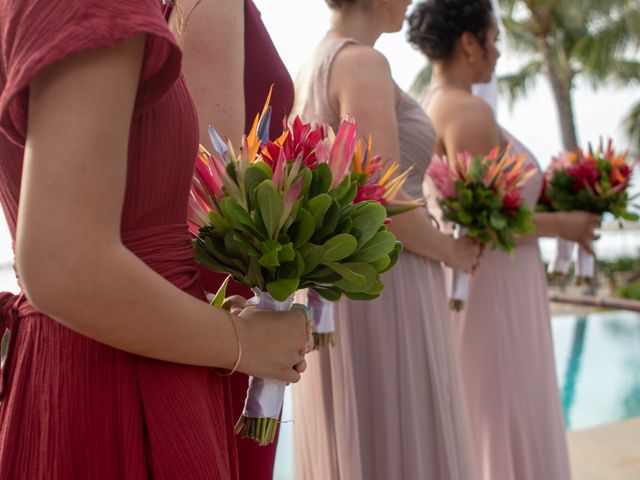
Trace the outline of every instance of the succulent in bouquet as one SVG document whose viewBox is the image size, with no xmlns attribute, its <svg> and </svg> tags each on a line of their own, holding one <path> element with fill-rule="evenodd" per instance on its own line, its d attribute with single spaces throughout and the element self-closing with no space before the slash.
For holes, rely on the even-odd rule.
<svg viewBox="0 0 640 480">
<path fill-rule="evenodd" d="M 256 119 L 251 130 L 242 140 L 242 147 L 237 153 L 230 142 L 225 143 L 211 127 L 210 134 L 214 148 L 211 154 L 200 147 L 192 185 L 188 221 L 195 238 L 193 242 L 196 260 L 210 270 L 227 273 L 240 283 L 252 289 L 256 296 L 249 301 L 261 308 L 284 310 L 290 309 L 296 290 L 308 288 L 327 300 L 336 300 L 343 295 L 356 300 L 375 299 L 384 288 L 379 276 L 393 266 L 403 247 L 386 228 L 387 211 L 379 202 L 365 201 L 355 204 L 358 186 L 349 173 L 356 145 L 356 123 L 350 118 L 344 118 L 335 136 L 327 127 L 312 128 L 297 118 L 275 143 L 266 139 L 272 110 L 267 101 L 264 111 Z M 262 444 L 273 442 L 286 385 L 281 382 L 251 377 L 245 412 L 236 425 L 237 432 Z"/>
<path fill-rule="evenodd" d="M 637 221 L 638 215 L 630 211 L 632 198 L 628 191 L 637 159 L 631 160 L 626 152 L 616 152 L 610 139 L 605 147 L 601 141 L 596 151 L 590 144 L 586 153 L 580 149 L 570 152 L 563 152 L 553 159 L 545 174 L 545 183 L 538 209 L 544 211 L 569 211 L 578 210 L 598 214 L 611 213 L 615 218 Z M 574 247 L 573 243 L 563 239 L 558 239 L 556 254 L 549 266 L 549 272 L 552 277 L 563 276 L 567 273 Z M 594 275 L 595 257 L 584 248 L 579 247 L 576 268 L 576 276 L 578 283 L 590 283 Z"/>
<path fill-rule="evenodd" d="M 533 228 L 531 211 L 522 199 L 522 188 L 534 172 L 534 167 L 526 164 L 526 155 L 511 155 L 509 146 L 504 151 L 496 148 L 487 156 L 474 156 L 468 153 L 458 153 L 452 158 L 442 157 L 435 155 L 427 171 L 433 182 L 439 196 L 438 200 L 444 220 L 455 223 L 455 236 L 468 235 L 484 245 L 510 253 L 514 250 L 516 237 L 531 232 Z M 468 293 L 469 275 L 463 272 L 454 271 L 450 308 L 460 311 L 464 306 Z"/>
</svg>

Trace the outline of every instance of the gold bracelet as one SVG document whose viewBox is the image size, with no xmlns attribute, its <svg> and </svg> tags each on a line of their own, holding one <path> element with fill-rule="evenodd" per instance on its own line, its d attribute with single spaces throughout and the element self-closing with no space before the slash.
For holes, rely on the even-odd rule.
<svg viewBox="0 0 640 480">
<path fill-rule="evenodd" d="M 231 371 L 226 373 L 222 373 L 215 371 L 221 376 L 229 376 L 233 375 L 236 371 L 240 363 L 242 356 L 242 348 L 239 333 L 235 321 L 233 317 L 230 313 L 225 310 L 221 310 L 226 313 L 232 325 L 235 335 L 237 342 L 238 352 L 236 361 Z"/>
</svg>

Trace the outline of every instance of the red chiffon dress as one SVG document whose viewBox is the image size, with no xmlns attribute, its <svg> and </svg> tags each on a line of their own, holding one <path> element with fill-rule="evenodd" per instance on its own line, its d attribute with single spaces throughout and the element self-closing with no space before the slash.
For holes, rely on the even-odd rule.
<svg viewBox="0 0 640 480">
<path fill-rule="evenodd" d="M 8 356 L 2 370 L 0 416 L 0 479 L 88 479 L 233 479 L 238 477 L 229 383 L 210 369 L 153 360 L 114 349 L 72 331 L 42 313 L 35 311 L 24 295 L 0 295 L 0 331 L 11 331 Z M 198 141 L 197 115 L 181 74 L 181 53 L 166 25 L 158 0 L 73 0 L 63 4 L 46 0 L 0 0 L 0 198 L 11 233 L 15 237 L 27 120 L 29 85 L 41 69 L 77 52 L 115 44 L 138 33 L 146 33 L 145 53 L 130 136 L 126 192 L 121 224 L 122 242 L 154 271 L 193 296 L 204 300 L 204 293 L 193 258 L 186 222 L 187 199 Z"/>
<path fill-rule="evenodd" d="M 270 135 L 272 139 L 276 138 L 283 132 L 283 124 L 292 109 L 294 97 L 293 83 L 261 19 L 260 13 L 251 0 L 245 0 L 245 61 L 244 74 L 245 116 L 246 122 L 244 131 L 248 132 L 256 116 L 262 109 L 271 85 L 274 87 L 271 100 L 272 116 Z M 271 480 L 276 452 L 277 437 L 273 444 L 261 447 L 252 440 L 241 439 L 237 437 L 237 448 L 241 480 Z M 248 384 L 248 375 L 237 373 L 231 376 L 234 418 L 239 418 L 243 410 Z M 205 290 L 215 293 L 227 275 L 211 272 L 201 268 L 201 277 Z M 253 295 L 249 289 L 232 280 L 227 291 L 229 295 L 237 294 L 249 299 Z"/>
</svg>

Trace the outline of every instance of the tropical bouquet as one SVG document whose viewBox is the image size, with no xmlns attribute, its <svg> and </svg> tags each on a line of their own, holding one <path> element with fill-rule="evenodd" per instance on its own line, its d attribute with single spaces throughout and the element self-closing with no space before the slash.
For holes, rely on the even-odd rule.
<svg viewBox="0 0 640 480">
<path fill-rule="evenodd" d="M 616 152 L 610 139 L 605 147 L 601 141 L 596 151 L 590 143 L 586 153 L 580 149 L 569 152 L 563 152 L 552 160 L 551 164 L 545 173 L 545 180 L 542 194 L 538 206 L 539 211 L 566 211 L 579 210 L 599 214 L 610 213 L 619 219 L 638 220 L 638 215 L 629 211 L 631 199 L 628 190 L 637 159 L 629 160 L 627 152 Z M 555 258 L 549 265 L 550 276 L 563 276 L 567 273 L 574 247 L 573 243 L 563 239 L 558 239 Z M 576 267 L 576 278 L 579 283 L 590 283 L 594 275 L 595 259 L 593 255 L 583 248 L 579 246 Z"/>
<path fill-rule="evenodd" d="M 357 142 L 350 170 L 351 179 L 357 184 L 357 192 L 353 202 L 355 204 L 367 201 L 377 202 L 384 206 L 388 217 L 406 212 L 425 205 L 424 199 L 398 200 L 397 196 L 411 172 L 411 168 L 399 173 L 399 164 L 395 162 L 383 162 L 381 155 L 373 155 L 372 140 L 370 135 L 366 144 L 360 139 Z M 326 346 L 334 345 L 335 320 L 332 302 L 328 301 L 312 290 L 302 293 L 301 300 L 309 307 L 314 323 L 314 340 L 315 348 L 319 350 Z M 386 222 L 391 222 L 390 217 Z"/>
<path fill-rule="evenodd" d="M 534 167 L 525 163 L 525 155 L 510 155 L 510 145 L 504 150 L 495 147 L 488 156 L 473 156 L 469 153 L 458 153 L 452 158 L 435 156 L 426 172 L 431 178 L 439 195 L 438 201 L 443 214 L 443 219 L 455 224 L 454 236 L 468 235 L 485 245 L 512 253 L 515 247 L 515 237 L 533 231 L 532 212 L 522 201 L 522 188 L 534 172 Z M 465 272 L 454 271 L 450 308 L 458 311 L 463 308 L 468 294 L 469 276 Z"/>
<path fill-rule="evenodd" d="M 312 128 L 297 118 L 276 142 L 267 140 L 271 112 L 268 99 L 264 109 L 256 118 L 251 131 L 242 139 L 242 148 L 236 153 L 231 142 L 224 142 L 212 127 L 209 131 L 213 146 L 212 154 L 200 147 L 193 180 L 188 215 L 189 226 L 195 238 L 193 242 L 196 260 L 212 271 L 227 273 L 240 283 L 253 289 L 255 297 L 249 301 L 261 308 L 283 311 L 291 308 L 294 293 L 300 288 L 308 288 L 327 300 L 337 300 L 343 295 L 356 300 L 369 300 L 377 297 L 384 288 L 379 276 L 394 265 L 402 249 L 401 245 L 385 226 L 387 213 L 382 203 L 367 200 L 354 204 L 360 184 L 350 176 L 350 168 L 357 145 L 355 121 L 348 117 L 342 121 L 336 134 L 326 127 Z M 235 428 L 237 433 L 263 444 L 273 442 L 286 384 L 274 380 L 251 377 L 245 409 Z"/>
</svg>

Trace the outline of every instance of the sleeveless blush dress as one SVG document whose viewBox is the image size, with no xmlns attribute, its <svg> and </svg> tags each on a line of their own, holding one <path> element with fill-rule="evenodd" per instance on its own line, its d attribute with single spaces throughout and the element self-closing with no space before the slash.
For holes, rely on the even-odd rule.
<svg viewBox="0 0 640 480">
<path fill-rule="evenodd" d="M 404 251 L 393 269 L 383 275 L 384 290 L 377 300 L 362 302 L 343 299 L 335 304 L 336 328 L 336 346 L 307 354 L 308 369 L 301 382 L 293 387 L 295 466 L 297 480 L 414 480 L 473 480 L 475 471 L 469 429 L 455 360 L 453 339 L 442 268 L 439 263 Z M 415 167 L 405 186 L 407 193 L 415 198 L 422 195 L 422 179 L 434 151 L 435 133 L 430 120 L 415 101 L 404 92 L 400 92 L 396 112 L 401 152 L 401 170 Z M 293 112 L 306 121 L 327 122 L 335 129 L 340 119 L 329 105 L 327 83 L 332 62 L 342 49 L 357 41 L 345 39 L 328 46 L 315 67 L 307 69 L 296 81 L 296 99 Z"/>
</svg>

